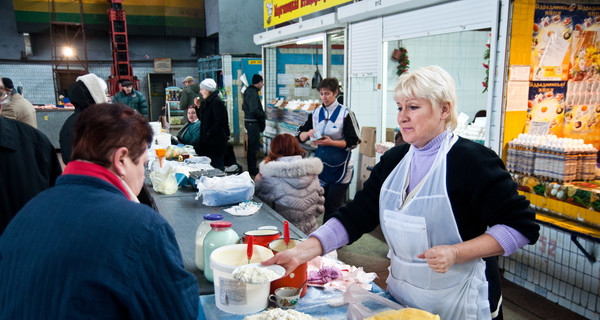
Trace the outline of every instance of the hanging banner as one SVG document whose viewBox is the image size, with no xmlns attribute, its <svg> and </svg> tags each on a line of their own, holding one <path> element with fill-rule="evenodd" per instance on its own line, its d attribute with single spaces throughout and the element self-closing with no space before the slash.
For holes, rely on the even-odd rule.
<svg viewBox="0 0 600 320">
<path fill-rule="evenodd" d="M 353 0 L 264 0 L 263 10 L 264 14 L 264 28 L 268 28 L 287 21 L 309 14 L 316 12 L 348 2 Z"/>
<path fill-rule="evenodd" d="M 540 122 L 549 122 L 549 134 L 553 134 L 559 137 L 563 137 L 563 130 L 565 103 L 564 98 L 567 90 L 566 81 L 558 82 L 531 82 L 529 86 L 529 98 L 528 103 L 527 126 L 525 132 L 529 132 L 530 123 L 535 121 Z"/>
<path fill-rule="evenodd" d="M 579 5 L 577 13 L 573 20 L 574 27 L 571 53 L 570 60 L 572 67 L 570 74 L 570 78 L 576 81 L 591 80 L 596 80 L 600 74 L 600 5 Z"/>
<path fill-rule="evenodd" d="M 532 60 L 532 80 L 537 81 L 541 80 L 546 81 L 563 81 L 568 80 L 569 73 L 570 51 L 571 42 L 573 31 L 573 20 L 575 13 L 576 5 L 553 3 L 536 3 L 536 7 L 534 17 L 532 47 L 531 62 Z"/>
</svg>

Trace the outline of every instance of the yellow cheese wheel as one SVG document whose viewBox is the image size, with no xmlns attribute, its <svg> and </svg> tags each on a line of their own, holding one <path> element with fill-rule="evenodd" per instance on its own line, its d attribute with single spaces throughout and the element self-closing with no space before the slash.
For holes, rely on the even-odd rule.
<svg viewBox="0 0 600 320">
<path fill-rule="evenodd" d="M 368 320 L 440 320 L 439 315 L 435 315 L 430 313 L 426 311 L 413 308 L 406 308 L 398 310 L 390 310 L 381 312 L 373 316 L 365 319 Z"/>
</svg>

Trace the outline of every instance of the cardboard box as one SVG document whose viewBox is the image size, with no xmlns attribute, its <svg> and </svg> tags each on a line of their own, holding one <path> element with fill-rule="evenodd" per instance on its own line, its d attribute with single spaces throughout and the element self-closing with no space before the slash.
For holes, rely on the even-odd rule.
<svg viewBox="0 0 600 320">
<path fill-rule="evenodd" d="M 386 128 L 386 142 L 395 142 L 395 133 L 393 128 Z"/>
<path fill-rule="evenodd" d="M 376 158 L 374 157 L 361 154 L 359 157 L 357 186 L 356 190 L 359 191 L 363 189 L 363 185 L 366 180 L 370 177 L 371 172 L 372 171 L 367 168 L 370 168 L 374 166 L 376 161 Z"/>
<path fill-rule="evenodd" d="M 359 152 L 361 154 L 373 157 L 375 156 L 375 151 L 376 131 L 376 127 L 363 127 L 361 131 L 361 142 Z"/>
</svg>

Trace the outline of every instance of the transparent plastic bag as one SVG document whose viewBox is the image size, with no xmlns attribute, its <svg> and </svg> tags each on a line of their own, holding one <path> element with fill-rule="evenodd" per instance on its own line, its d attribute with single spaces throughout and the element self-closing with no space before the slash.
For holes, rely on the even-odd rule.
<svg viewBox="0 0 600 320">
<path fill-rule="evenodd" d="M 169 195 L 175 193 L 178 189 L 178 182 L 175 176 L 175 168 L 170 165 L 167 161 L 164 161 L 162 168 L 157 165 L 153 165 L 154 169 L 150 174 L 150 178 L 152 183 L 153 188 L 156 192 Z"/>
<path fill-rule="evenodd" d="M 395 310 L 404 308 L 404 306 L 379 295 L 368 291 L 355 284 L 351 284 L 343 295 L 343 299 L 345 303 L 348 303 L 348 311 L 347 315 L 349 320 L 361 320 L 373 316 L 381 311 L 381 305 L 387 306 L 391 309 Z M 376 306 L 371 305 L 372 309 L 371 309 L 364 304 L 371 304 L 374 302 Z M 373 309 L 377 309 L 377 311 L 373 311 Z"/>
<path fill-rule="evenodd" d="M 244 172 L 241 174 L 222 177 L 211 177 L 202 176 L 196 183 L 198 191 L 196 198 L 197 201 L 201 195 L 202 197 L 202 203 L 207 206 L 220 206 L 244 202 L 252 199 L 254 192 L 254 183 L 248 172 Z"/>
</svg>

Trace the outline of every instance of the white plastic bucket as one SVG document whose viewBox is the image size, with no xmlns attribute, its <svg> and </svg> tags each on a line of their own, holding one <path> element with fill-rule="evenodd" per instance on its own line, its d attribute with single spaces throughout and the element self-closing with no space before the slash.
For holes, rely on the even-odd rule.
<svg viewBox="0 0 600 320">
<path fill-rule="evenodd" d="M 160 134 L 155 135 L 156 143 L 157 145 L 162 146 L 167 146 L 171 145 L 171 136 L 170 134 L 162 133 Z"/>
<path fill-rule="evenodd" d="M 236 314 L 247 314 L 259 312 L 268 306 L 268 298 L 270 291 L 270 283 L 256 284 L 245 283 L 234 279 L 232 273 L 235 268 L 242 265 L 248 264 L 246 252 L 247 248 L 247 244 L 235 244 L 221 247 L 212 252 L 210 259 L 210 266 L 213 270 L 213 279 L 215 295 L 215 299 L 217 308 L 225 312 Z M 253 245 L 253 255 L 250 263 L 257 263 L 268 259 L 273 256 L 272 251 L 265 247 Z"/>
<path fill-rule="evenodd" d="M 150 125 L 152 129 L 155 136 L 161 134 L 162 132 L 162 126 L 160 122 L 149 122 Z"/>
</svg>

